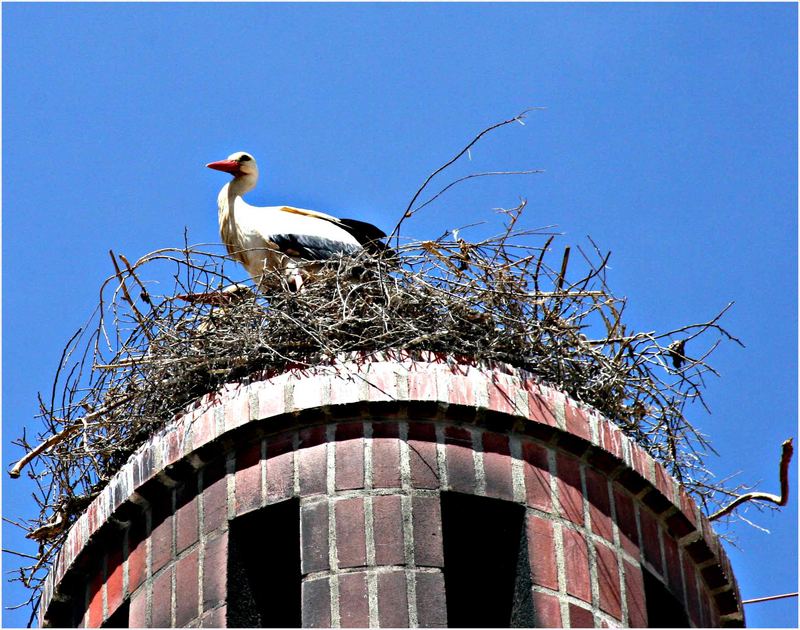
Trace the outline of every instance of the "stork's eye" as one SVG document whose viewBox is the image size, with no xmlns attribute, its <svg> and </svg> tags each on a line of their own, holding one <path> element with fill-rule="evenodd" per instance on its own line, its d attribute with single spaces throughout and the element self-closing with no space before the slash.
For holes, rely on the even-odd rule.
<svg viewBox="0 0 800 630">
<path fill-rule="evenodd" d="M 243 162 L 250 161 L 253 159 L 251 157 L 247 155 L 244 155 L 239 158 L 239 162 Z"/>
</svg>

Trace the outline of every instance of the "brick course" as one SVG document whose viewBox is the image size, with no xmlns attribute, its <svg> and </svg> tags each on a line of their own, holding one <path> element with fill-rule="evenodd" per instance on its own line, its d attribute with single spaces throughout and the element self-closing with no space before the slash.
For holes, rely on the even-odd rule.
<svg viewBox="0 0 800 630">
<path fill-rule="evenodd" d="M 288 498 L 299 498 L 302 581 L 302 622 L 306 627 L 405 626 L 435 627 L 447 624 L 440 491 L 454 491 L 516 502 L 524 508 L 534 618 L 540 627 L 645 625 L 646 618 L 642 570 L 652 571 L 685 606 L 694 625 L 744 625 L 738 594 L 725 553 L 692 502 L 652 460 L 603 417 L 505 367 L 486 372 L 471 366 L 457 372 L 431 354 L 432 363 L 382 364 L 373 371 L 383 392 L 356 381 L 347 382 L 328 371 L 279 376 L 247 386 L 230 387 L 216 397 L 210 396 L 137 452 L 120 475 L 129 481 L 112 483 L 72 528 L 46 588 L 47 597 L 58 591 L 58 581 L 85 555 L 94 559 L 83 593 L 58 593 L 72 600 L 84 625 L 97 626 L 129 600 L 131 625 L 225 626 L 227 610 L 228 527 L 230 518 Z M 123 523 L 123 543 L 105 550 L 98 533 L 117 525 L 107 521 L 115 506 L 126 502 L 125 490 L 146 497 Z M 201 453 L 173 485 L 164 485 L 156 472 L 201 448 Z M 390 401 L 388 394 L 404 399 L 407 407 L 367 408 L 356 400 Z M 322 405 L 322 411 L 299 425 L 291 420 L 304 404 Z M 272 419 L 283 428 L 271 435 Z M 527 425 L 514 417 L 528 413 Z M 622 462 L 628 452 L 633 471 Z"/>
</svg>

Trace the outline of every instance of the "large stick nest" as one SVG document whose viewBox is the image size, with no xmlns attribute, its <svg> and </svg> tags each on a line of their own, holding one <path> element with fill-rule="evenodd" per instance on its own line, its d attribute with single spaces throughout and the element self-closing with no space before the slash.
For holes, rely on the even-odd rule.
<svg viewBox="0 0 800 630">
<path fill-rule="evenodd" d="M 29 454 L 11 471 L 17 474 L 25 467 L 37 486 L 38 517 L 20 524 L 40 546 L 32 565 L 19 570 L 19 579 L 36 591 L 68 528 L 140 444 L 195 399 L 230 382 L 287 369 L 329 362 L 344 353 L 398 349 L 465 355 L 477 361 L 501 361 L 517 366 L 599 410 L 658 460 L 705 505 L 716 495 L 703 462 L 711 447 L 686 417 L 690 402 L 702 403 L 703 375 L 714 371 L 706 361 L 722 337 L 732 339 L 717 323 L 726 309 L 707 321 L 662 332 L 635 331 L 624 321 L 625 299 L 613 295 L 606 283 L 607 257 L 594 244 L 570 258 L 570 247 L 556 248 L 553 234 L 543 231 L 515 231 L 525 203 L 504 213 L 504 225 L 496 236 L 468 243 L 456 229 L 433 241 L 393 243 L 396 256 L 336 258 L 317 271 L 300 292 L 290 291 L 283 276 L 268 274 L 260 290 L 251 283 L 229 290 L 241 270 L 229 259 L 210 248 L 186 247 L 155 251 L 132 263 L 111 253 L 115 273 L 103 283 L 95 315 L 67 344 L 49 396 L 40 398 L 42 428 L 33 442 L 25 434 L 16 441 Z M 410 217 L 418 192 L 404 216 Z"/>
</svg>

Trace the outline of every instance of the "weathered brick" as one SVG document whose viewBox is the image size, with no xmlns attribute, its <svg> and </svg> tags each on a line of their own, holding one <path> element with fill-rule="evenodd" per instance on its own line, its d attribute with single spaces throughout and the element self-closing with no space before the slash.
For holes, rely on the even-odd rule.
<svg viewBox="0 0 800 630">
<path fill-rule="evenodd" d="M 362 392 L 364 384 L 361 378 L 350 376 L 338 375 L 332 379 L 330 395 L 330 406 L 347 405 L 361 401 L 364 397 Z"/>
<path fill-rule="evenodd" d="M 92 536 L 102 524 L 102 518 L 99 512 L 99 505 L 94 502 L 90 504 L 85 513 L 87 519 L 89 536 Z"/>
<path fill-rule="evenodd" d="M 302 548 L 301 553 L 303 574 L 329 569 L 328 512 L 328 504 L 325 500 L 318 503 L 301 506 L 301 534 Z"/>
<path fill-rule="evenodd" d="M 390 363 L 372 363 L 369 367 L 366 381 L 369 385 L 367 389 L 368 400 L 375 402 L 395 401 L 398 397 L 398 391 L 396 379 L 396 367 Z"/>
<path fill-rule="evenodd" d="M 658 523 L 655 517 L 646 508 L 639 511 L 643 542 L 644 558 L 652 565 L 659 575 L 663 575 L 663 565 L 659 540 L 660 535 Z"/>
<path fill-rule="evenodd" d="M 510 450 L 508 436 L 485 431 L 482 435 L 482 443 L 484 452 L 483 461 L 486 486 L 486 496 L 512 501 L 514 499 L 511 466 Z"/>
<path fill-rule="evenodd" d="M 446 460 L 449 486 L 454 490 L 469 493 L 475 492 L 475 475 L 473 453 L 472 448 L 455 444 L 447 444 L 446 449 Z"/>
<path fill-rule="evenodd" d="M 225 430 L 229 431 L 248 422 L 249 422 L 250 416 L 249 387 L 239 384 L 233 384 L 229 385 L 223 385 L 224 392 L 223 396 L 224 406 L 224 420 Z"/>
<path fill-rule="evenodd" d="M 336 466 L 335 481 L 337 490 L 364 488 L 364 443 L 363 439 L 353 439 L 336 443 Z"/>
<path fill-rule="evenodd" d="M 329 582 L 328 578 L 322 578 L 311 580 L 305 580 L 302 584 L 302 627 L 307 628 L 327 628 L 331 627 L 331 607 Z"/>
<path fill-rule="evenodd" d="M 176 568 L 176 605 L 175 622 L 177 627 L 184 627 L 192 620 L 198 616 L 199 598 L 199 591 L 198 550 L 195 550 L 178 561 Z"/>
<path fill-rule="evenodd" d="M 167 510 L 172 508 L 168 508 L 162 504 L 156 506 L 162 509 L 153 512 L 153 529 L 150 537 L 151 543 L 151 561 L 152 573 L 155 574 L 169 562 L 172 557 L 172 541 L 173 535 L 172 530 L 173 522 L 173 518 Z"/>
<path fill-rule="evenodd" d="M 443 567 L 443 556 L 440 503 L 438 498 L 415 496 L 412 500 L 412 509 L 414 540 L 414 557 L 416 566 Z"/>
<path fill-rule="evenodd" d="M 625 569 L 626 598 L 629 618 L 627 623 L 631 627 L 636 627 L 643 628 L 648 627 L 648 621 L 646 609 L 642 571 L 639 566 L 624 561 Z"/>
<path fill-rule="evenodd" d="M 266 463 L 267 501 L 272 502 L 293 496 L 294 492 L 294 453 L 292 450 L 269 456 Z"/>
<path fill-rule="evenodd" d="M 108 614 L 111 615 L 121 604 L 124 598 L 123 589 L 123 565 L 122 548 L 121 546 L 110 549 L 107 557 L 106 568 L 106 575 L 108 576 L 106 582 L 106 597 Z"/>
<path fill-rule="evenodd" d="M 366 578 L 366 572 L 356 572 L 358 573 L 340 574 L 339 579 L 339 604 L 341 627 L 348 628 L 364 628 L 369 627 L 369 611 Z"/>
<path fill-rule="evenodd" d="M 400 487 L 401 483 L 400 470 L 400 452 L 399 441 L 394 438 L 385 438 L 381 437 L 372 439 L 372 477 L 373 487 L 378 488 Z M 380 425 L 373 425 L 376 427 Z"/>
<path fill-rule="evenodd" d="M 607 479 L 596 471 L 587 467 L 586 470 L 586 483 L 589 509 L 592 531 L 613 543 L 613 537 L 609 491 Z"/>
<path fill-rule="evenodd" d="M 159 628 L 163 628 L 172 627 L 172 608 L 171 604 L 172 598 L 172 569 L 167 569 L 154 578 L 152 596 L 152 626 Z"/>
<path fill-rule="evenodd" d="M 681 601 L 684 602 L 684 595 L 683 582 L 681 576 L 680 558 L 676 541 L 666 534 L 663 538 L 663 550 L 665 555 L 666 575 L 670 591 Z"/>
<path fill-rule="evenodd" d="M 654 462 L 656 487 L 672 504 L 673 498 L 673 488 L 672 479 L 664 467 L 658 462 Z"/>
<path fill-rule="evenodd" d="M 632 443 L 630 444 L 631 449 L 633 468 L 636 472 L 644 478 L 652 483 L 655 481 L 651 472 L 650 465 L 652 461 L 648 454 L 638 444 Z"/>
<path fill-rule="evenodd" d="M 199 539 L 198 501 L 196 491 L 196 481 L 193 482 L 182 488 L 180 504 L 177 511 L 176 553 L 180 553 L 185 549 L 196 543 Z M 190 499 L 184 495 L 190 492 L 194 493 Z"/>
<path fill-rule="evenodd" d="M 146 615 L 147 611 L 147 605 L 146 589 L 141 589 L 131 595 L 129 611 L 129 628 L 138 628 L 151 627 Z"/>
<path fill-rule="evenodd" d="M 512 415 L 522 413 L 516 408 L 515 397 L 515 388 L 512 380 L 509 376 L 494 370 L 491 374 L 488 386 L 488 390 L 489 408 L 497 412 Z"/>
<path fill-rule="evenodd" d="M 228 512 L 227 507 L 227 480 L 225 472 L 225 461 L 221 458 L 206 466 L 203 470 L 203 503 L 204 533 L 210 533 L 226 524 Z"/>
<path fill-rule="evenodd" d="M 534 612 L 535 627 L 552 628 L 562 628 L 564 625 L 561 618 L 560 600 L 554 596 L 539 592 L 533 591 L 532 595 Z"/>
<path fill-rule="evenodd" d="M 335 514 L 338 567 L 357 567 L 366 565 L 366 538 L 365 531 L 364 498 L 358 497 L 356 498 L 342 499 L 335 502 Z"/>
<path fill-rule="evenodd" d="M 594 617 L 591 611 L 572 603 L 569 604 L 570 626 L 572 628 L 595 628 Z"/>
<path fill-rule="evenodd" d="M 695 513 L 695 505 L 693 500 L 689 496 L 683 488 L 680 488 L 679 493 L 679 497 L 680 507 L 684 515 L 689 521 L 695 530 L 697 527 L 697 521 Z"/>
<path fill-rule="evenodd" d="M 423 488 L 434 489 L 439 487 L 439 480 L 437 458 L 437 448 L 434 442 L 421 441 L 408 439 L 412 486 L 416 488 Z"/>
<path fill-rule="evenodd" d="M 128 589 L 129 593 L 133 593 L 143 582 L 146 576 L 146 537 L 144 518 L 136 518 L 132 523 L 129 532 L 128 544 L 129 552 L 127 561 L 128 567 Z"/>
<path fill-rule="evenodd" d="M 138 488 L 153 476 L 155 466 L 153 449 L 149 448 L 145 448 L 139 451 L 135 457 L 135 464 L 133 468 L 133 478 L 134 488 Z"/>
<path fill-rule="evenodd" d="M 552 405 L 548 398 L 542 395 L 540 386 L 532 379 L 526 379 L 523 383 L 523 387 L 528 393 L 528 414 L 530 419 L 537 423 L 540 423 L 552 427 L 557 427 L 557 422 L 553 410 Z"/>
<path fill-rule="evenodd" d="M 226 606 L 224 605 L 204 613 L 201 618 L 200 627 L 205 628 L 223 628 L 226 624 Z"/>
<path fill-rule="evenodd" d="M 600 425 L 601 443 L 603 448 L 619 460 L 624 460 L 624 455 L 622 445 L 622 433 L 617 429 L 608 421 L 602 421 Z"/>
<path fill-rule="evenodd" d="M 409 622 L 408 615 L 408 604 L 405 572 L 399 571 L 391 572 L 378 574 L 378 604 L 379 626 L 383 628 L 401 628 L 408 627 Z"/>
<path fill-rule="evenodd" d="M 684 575 L 686 587 L 686 594 L 687 598 L 686 605 L 690 617 L 695 626 L 701 626 L 701 617 L 699 600 L 697 587 L 696 570 L 694 565 L 687 555 L 683 555 L 683 561 Z"/>
<path fill-rule="evenodd" d="M 223 534 L 204 542 L 205 547 L 203 565 L 203 610 L 208 611 L 226 600 L 227 586 L 228 533 Z"/>
<path fill-rule="evenodd" d="M 206 444 L 214 439 L 216 434 L 216 422 L 215 418 L 214 407 L 204 403 L 203 408 L 195 412 L 191 426 L 191 438 L 192 448 L 196 449 Z"/>
<path fill-rule="evenodd" d="M 443 574 L 439 573 L 427 573 L 417 572 L 416 577 L 416 602 L 418 622 L 418 627 L 447 627 L 447 615 Z"/>
<path fill-rule="evenodd" d="M 437 387 L 435 374 L 431 372 L 414 370 L 407 373 L 408 390 L 409 400 L 428 400 L 433 401 L 438 400 Z"/>
<path fill-rule="evenodd" d="M 626 493 L 615 488 L 613 492 L 615 504 L 617 524 L 619 529 L 620 537 L 620 542 L 623 549 L 635 557 L 640 557 L 638 529 L 636 524 L 635 509 L 632 498 Z"/>
<path fill-rule="evenodd" d="M 557 485 L 561 515 L 574 523 L 582 526 L 584 525 L 583 496 L 580 472 L 580 462 L 573 457 L 558 452 L 556 457 L 557 467 Z"/>
<path fill-rule="evenodd" d="M 565 412 L 566 430 L 571 434 L 591 442 L 591 432 L 588 417 L 585 410 L 569 402 L 565 406 Z"/>
<path fill-rule="evenodd" d="M 235 508 L 237 516 L 261 507 L 261 442 L 257 441 L 236 452 L 235 492 Z"/>
<path fill-rule="evenodd" d="M 529 559 L 532 583 L 537 585 L 546 587 L 554 590 L 558 589 L 557 567 L 553 526 L 552 522 L 529 513 L 527 517 L 527 528 Z"/>
<path fill-rule="evenodd" d="M 476 401 L 475 388 L 476 379 L 460 374 L 453 374 L 448 377 L 448 402 L 452 404 L 468 406 L 474 406 Z"/>
<path fill-rule="evenodd" d="M 621 620 L 622 616 L 621 599 L 621 585 L 616 553 L 610 548 L 602 544 L 595 543 L 597 575 L 599 586 L 600 608 L 614 618 Z"/>
<path fill-rule="evenodd" d="M 298 470 L 301 496 L 307 496 L 313 494 L 325 493 L 327 488 L 327 444 L 320 444 L 314 446 L 303 448 L 297 451 L 298 461 Z"/>
<path fill-rule="evenodd" d="M 89 603 L 87 612 L 85 616 L 87 627 L 99 628 L 104 619 L 103 610 L 103 591 L 104 579 L 102 566 L 95 565 L 93 574 L 89 582 L 88 588 L 89 592 L 88 595 Z"/>
<path fill-rule="evenodd" d="M 527 440 L 522 443 L 522 454 L 524 462 L 524 471 L 527 501 L 527 505 L 548 512 L 552 512 L 552 500 L 550 484 L 550 477 L 548 458 L 548 449 L 534 442 Z"/>
<path fill-rule="evenodd" d="M 374 541 L 375 547 L 375 561 L 377 565 L 403 565 L 405 561 L 401 497 L 397 495 L 385 495 L 383 496 L 375 496 L 372 501 Z"/>
<path fill-rule="evenodd" d="M 563 543 L 565 570 L 567 581 L 567 592 L 572 595 L 586 602 L 591 602 L 591 591 L 588 558 L 588 551 L 586 539 L 578 533 L 565 527 L 563 531 Z"/>
</svg>

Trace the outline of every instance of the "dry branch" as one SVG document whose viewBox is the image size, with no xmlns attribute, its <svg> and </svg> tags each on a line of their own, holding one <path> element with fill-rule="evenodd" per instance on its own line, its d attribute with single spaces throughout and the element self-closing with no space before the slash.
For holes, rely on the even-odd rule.
<svg viewBox="0 0 800 630">
<path fill-rule="evenodd" d="M 710 521 L 716 520 L 728 514 L 741 505 L 750 501 L 759 501 L 772 503 L 778 506 L 784 506 L 788 502 L 789 496 L 789 487 L 788 470 L 793 454 L 793 441 L 791 437 L 782 443 L 782 448 L 781 457 L 779 465 L 779 475 L 781 494 L 779 495 L 761 492 L 749 492 L 741 495 L 731 502 L 713 514 L 708 517 Z"/>
<path fill-rule="evenodd" d="M 566 252 L 552 261 L 554 236 L 544 231 L 515 230 L 523 205 L 507 214 L 506 230 L 494 237 L 472 242 L 448 232 L 435 240 L 402 244 L 394 265 L 364 256 L 331 260 L 299 294 L 281 288 L 281 277 L 272 278 L 270 293 L 259 292 L 250 284 L 232 283 L 226 270 L 235 263 L 218 254 L 190 247 L 154 252 L 128 264 L 125 258 L 103 285 L 95 322 L 69 343 L 57 372 L 51 402 L 42 409 L 43 428 L 33 445 L 24 435 L 18 442 L 27 453 L 10 472 L 17 476 L 27 464 L 41 485 L 39 517 L 22 526 L 41 543 L 42 554 L 35 567 L 29 567 L 22 581 L 36 587 L 35 572 L 47 565 L 75 519 L 141 443 L 193 401 L 227 383 L 280 372 L 290 367 L 331 363 L 352 353 L 400 349 L 438 352 L 470 357 L 480 362 L 507 362 L 597 408 L 670 470 L 690 491 L 709 492 L 703 461 L 709 446 L 688 421 L 684 405 L 700 399 L 708 352 L 698 353 L 704 360 L 687 358 L 680 370 L 673 369 L 669 345 L 675 332 L 634 331 L 622 320 L 625 300 L 613 295 L 604 282 L 607 254 L 568 263 Z M 140 287 L 161 285 L 163 293 L 148 291 L 148 314 L 138 309 L 126 286 L 130 277 Z M 705 323 L 681 328 L 683 337 L 703 332 L 723 334 L 716 316 Z"/>
<path fill-rule="evenodd" d="M 554 260 L 551 226 L 534 230 L 516 229 L 527 202 L 502 212 L 505 226 L 496 236 L 471 242 L 461 236 L 466 229 L 447 231 L 436 240 L 400 243 L 399 230 L 404 220 L 437 199 L 450 185 L 419 206 L 414 205 L 430 182 L 490 131 L 521 120 L 525 113 L 482 130 L 463 150 L 429 176 L 414 195 L 393 232 L 396 254 L 391 262 L 367 256 L 335 258 L 318 270 L 300 294 L 288 291 L 282 274 L 267 279 L 264 291 L 230 277 L 243 275 L 235 262 L 215 250 L 188 246 L 156 250 L 132 263 L 110 251 L 115 272 L 102 284 L 94 318 L 69 341 L 56 371 L 49 403 L 41 402 L 41 428 L 32 446 L 25 432 L 16 442 L 27 453 L 10 471 L 17 477 L 25 466 L 35 483 L 40 515 L 19 525 L 40 542 L 36 563 L 18 569 L 17 579 L 34 591 L 29 601 L 34 603 L 44 575 L 74 521 L 141 444 L 194 401 L 228 383 L 261 378 L 299 366 L 342 364 L 339 358 L 402 348 L 412 355 L 425 350 L 469 358 L 480 363 L 505 362 L 597 409 L 665 466 L 708 509 L 731 496 L 720 483 L 711 483 L 704 457 L 714 450 L 689 420 L 691 403 L 703 404 L 704 374 L 715 373 L 707 361 L 721 337 L 738 341 L 718 324 L 727 307 L 709 321 L 660 332 L 636 332 L 624 319 L 626 299 L 614 295 L 604 280 L 609 257 L 592 242 L 595 254 L 569 262 L 569 246 Z M 676 337 L 698 343 L 709 337 L 706 350 L 684 359 L 679 370 L 673 365 Z M 141 289 L 140 300 L 150 308 L 143 314 L 127 287 L 129 278 Z"/>
</svg>

